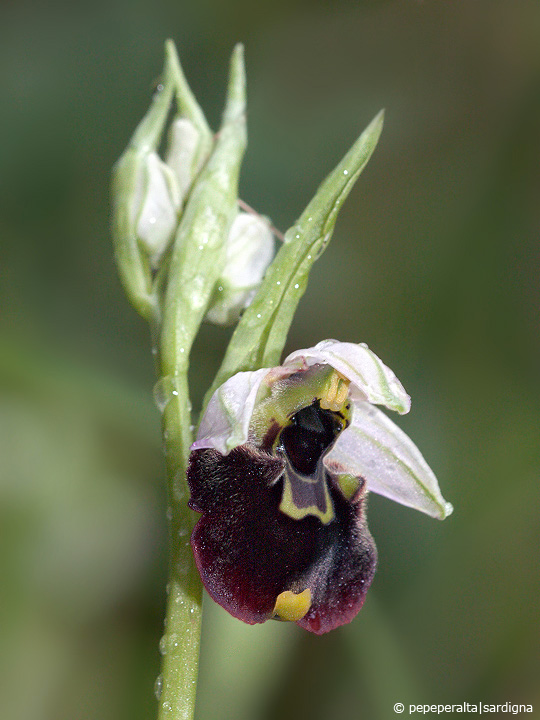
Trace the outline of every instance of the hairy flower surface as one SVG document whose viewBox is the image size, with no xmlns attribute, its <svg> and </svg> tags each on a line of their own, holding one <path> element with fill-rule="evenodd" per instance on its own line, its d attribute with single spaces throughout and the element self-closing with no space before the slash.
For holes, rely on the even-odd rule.
<svg viewBox="0 0 540 720">
<path fill-rule="evenodd" d="M 282 366 L 239 373 L 223 384 L 211 398 L 191 453 L 188 472 L 192 508 L 202 514 L 192 534 L 192 546 L 201 578 L 211 597 L 234 616 L 251 624 L 274 618 L 294 621 L 306 630 L 321 634 L 350 621 L 360 610 L 376 569 L 377 551 L 366 522 L 366 497 L 370 490 L 443 520 L 453 509 L 442 497 L 435 477 L 413 442 L 374 404 L 402 413 L 408 412 L 411 400 L 391 370 L 366 346 L 329 340 L 289 355 Z"/>
</svg>

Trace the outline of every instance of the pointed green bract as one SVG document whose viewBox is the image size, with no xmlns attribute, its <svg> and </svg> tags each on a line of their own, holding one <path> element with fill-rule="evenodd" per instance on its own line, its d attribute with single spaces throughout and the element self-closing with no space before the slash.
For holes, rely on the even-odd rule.
<svg viewBox="0 0 540 720">
<path fill-rule="evenodd" d="M 126 150 L 114 166 L 112 176 L 112 232 L 116 260 L 121 280 L 129 300 L 140 315 L 149 322 L 155 317 L 157 310 L 157 300 L 152 291 L 152 278 L 148 258 L 140 248 L 137 235 L 132 204 L 135 197 L 139 173 L 148 156 L 158 145 L 168 114 L 173 92 L 173 87 L 166 63 L 164 73 L 164 86 L 155 93 L 150 109 L 138 126 Z"/>
<path fill-rule="evenodd" d="M 209 159 L 197 178 L 191 190 L 179 226 L 171 253 L 163 310 L 162 335 L 162 375 L 177 374 L 182 366 L 187 368 L 189 352 L 204 316 L 225 260 L 225 243 L 237 209 L 238 177 L 247 141 L 245 115 L 245 78 L 242 46 L 238 45 L 232 55 L 228 93 L 222 124 Z"/>
<path fill-rule="evenodd" d="M 206 395 L 205 405 L 217 387 L 236 372 L 278 364 L 297 305 L 305 290 L 312 265 L 325 249 L 331 237 L 340 207 L 373 153 L 382 129 L 383 115 L 382 110 L 373 120 L 343 159 L 322 184 L 304 212 L 294 226 L 287 231 L 284 243 L 267 272 L 264 280 L 254 300 L 239 322 L 213 385 Z"/>
<path fill-rule="evenodd" d="M 189 119 L 197 129 L 200 135 L 203 139 L 203 146 L 209 151 L 212 145 L 213 135 L 202 110 L 194 96 L 188 84 L 181 67 L 173 40 L 168 39 L 165 44 L 165 48 L 167 64 L 174 86 L 175 90 L 179 116 Z"/>
<path fill-rule="evenodd" d="M 165 43 L 165 50 L 170 72 L 175 87 L 177 106 L 177 115 L 175 120 L 188 121 L 193 128 L 197 138 L 194 149 L 191 166 L 191 170 L 193 174 L 192 180 L 200 170 L 208 158 L 212 149 L 213 141 L 213 134 L 207 122 L 205 115 L 196 100 L 188 84 L 181 67 L 175 46 L 171 39 Z M 171 137 L 168 144 L 171 145 Z"/>
<path fill-rule="evenodd" d="M 174 44 L 167 40 L 162 83 L 158 87 L 148 111 L 137 127 L 126 149 L 113 168 L 112 179 L 112 233 L 119 274 L 128 298 L 139 314 L 149 322 L 155 322 L 159 314 L 159 300 L 156 286 L 153 282 L 149 256 L 140 245 L 137 230 L 138 209 L 133 206 L 137 199 L 137 184 L 150 154 L 156 152 L 160 144 L 168 117 L 173 96 L 176 96 L 179 114 L 192 122 L 198 133 L 197 159 L 200 165 L 211 150 L 212 142 L 212 133 L 207 123 L 203 112 L 193 95 L 182 72 Z"/>
</svg>

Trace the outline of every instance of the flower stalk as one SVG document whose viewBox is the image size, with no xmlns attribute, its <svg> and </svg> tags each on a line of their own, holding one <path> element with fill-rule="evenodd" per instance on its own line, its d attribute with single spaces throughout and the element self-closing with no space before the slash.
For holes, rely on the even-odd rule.
<svg viewBox="0 0 540 720">
<path fill-rule="evenodd" d="M 242 45 L 237 46 L 232 56 L 227 100 L 220 132 L 215 140 L 202 111 L 187 85 L 172 41 L 167 41 L 163 76 L 149 111 L 136 130 L 126 150 L 113 169 L 113 215 L 112 228 L 119 273 L 129 300 L 142 317 L 149 322 L 159 379 L 154 391 L 157 404 L 161 411 L 168 486 L 168 510 L 170 547 L 167 610 L 164 633 L 160 646 L 163 655 L 162 672 L 156 683 L 160 718 L 190 720 L 194 712 L 200 638 L 202 588 L 189 542 L 195 516 L 187 506 L 188 496 L 185 474 L 192 438 L 191 405 L 187 377 L 190 350 L 204 316 L 224 261 L 224 245 L 237 209 L 238 176 L 246 142 L 245 119 L 245 80 Z M 177 201 L 174 237 L 169 245 L 163 243 L 163 215 L 158 212 L 168 202 L 163 196 L 164 183 L 152 185 L 153 174 L 146 171 L 151 159 L 154 168 L 164 165 L 156 154 L 165 132 L 173 98 L 177 105 L 178 117 L 198 140 L 191 168 L 182 168 L 185 198 Z M 171 169 L 163 166 L 164 176 L 172 185 L 171 196 L 181 198 Z M 187 157 L 186 148 L 180 147 L 180 157 Z M 143 234 L 140 214 L 146 213 Z"/>
<path fill-rule="evenodd" d="M 168 594 L 160 704 L 159 718 L 192 718 L 195 699 L 201 619 L 201 582 L 194 564 L 189 540 L 193 524 L 193 515 L 187 507 L 188 491 L 185 479 L 186 464 L 192 439 L 191 426 L 191 406 L 187 378 L 191 348 L 207 307 L 221 267 L 224 241 L 236 209 L 238 174 L 245 146 L 245 81 L 243 67 L 242 48 L 238 45 L 232 58 L 228 100 L 220 133 L 210 157 L 190 195 L 180 224 L 170 258 L 167 283 L 162 310 L 160 345 L 161 390 L 170 395 L 163 410 L 162 420 L 167 470 L 170 525 L 170 557 Z"/>
</svg>

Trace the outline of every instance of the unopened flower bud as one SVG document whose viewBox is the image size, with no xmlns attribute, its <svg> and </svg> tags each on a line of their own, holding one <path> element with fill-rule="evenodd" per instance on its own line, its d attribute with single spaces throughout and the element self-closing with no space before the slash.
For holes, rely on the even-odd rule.
<svg viewBox="0 0 540 720">
<path fill-rule="evenodd" d="M 132 220 L 135 227 L 137 238 L 148 254 L 152 267 L 157 267 L 177 228 L 180 197 L 175 176 L 171 169 L 161 160 L 156 152 L 149 152 L 139 166 L 132 209 L 133 215 Z"/>
<path fill-rule="evenodd" d="M 244 212 L 239 212 L 232 224 L 226 246 L 226 257 L 225 264 L 217 284 L 215 293 L 206 316 L 207 320 L 215 324 L 226 325 L 236 322 L 242 310 L 249 306 L 273 257 L 274 251 L 274 239 L 268 223 L 262 217 Z"/>
<path fill-rule="evenodd" d="M 181 203 L 185 200 L 192 183 L 206 156 L 207 152 L 206 144 L 201 143 L 201 135 L 195 124 L 185 117 L 178 117 L 172 122 L 169 133 L 169 143 L 166 158 L 167 164 L 174 174 L 176 179 Z"/>
</svg>

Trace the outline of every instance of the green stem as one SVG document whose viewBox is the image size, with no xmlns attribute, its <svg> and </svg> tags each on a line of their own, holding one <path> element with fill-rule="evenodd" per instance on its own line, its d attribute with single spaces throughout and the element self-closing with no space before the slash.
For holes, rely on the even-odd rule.
<svg viewBox="0 0 540 720">
<path fill-rule="evenodd" d="M 163 655 L 162 673 L 157 684 L 160 720 L 191 720 L 194 716 L 200 640 L 202 587 L 190 546 L 190 536 L 197 517 L 189 508 L 186 472 L 192 437 L 188 374 L 190 351 L 213 294 L 225 261 L 226 241 L 237 210 L 239 172 L 247 141 L 245 110 L 245 74 L 242 45 L 236 45 L 231 58 L 227 98 L 220 130 L 215 140 L 203 114 L 185 79 L 174 44 L 168 40 L 165 49 L 166 56 L 162 87 L 154 96 L 151 107 L 135 131 L 127 148 L 113 169 L 113 209 L 112 230 L 119 273 L 128 297 L 136 309 L 149 323 L 159 379 L 155 390 L 156 400 L 161 410 L 168 483 L 168 510 L 170 541 L 170 562 L 165 633 L 160 644 Z M 155 275 L 150 265 L 147 250 L 139 244 L 137 219 L 144 192 L 150 155 L 160 149 L 174 94 L 179 115 L 191 121 L 198 133 L 196 170 L 172 246 Z"/>
<path fill-rule="evenodd" d="M 171 253 L 160 323 L 160 361 L 161 377 L 156 388 L 156 399 L 163 413 L 162 420 L 167 470 L 170 526 L 170 563 L 165 634 L 161 643 L 163 657 L 158 720 L 192 720 L 194 715 L 200 639 L 202 587 L 189 542 L 196 517 L 187 504 L 189 495 L 186 480 L 186 471 L 192 437 L 191 424 L 191 407 L 187 377 L 190 352 L 223 263 L 224 245 L 236 210 L 238 175 L 246 143 L 245 116 L 245 78 L 242 47 L 237 45 L 231 59 L 229 86 L 222 126 L 211 155 L 196 181 L 186 205 Z"/>
<path fill-rule="evenodd" d="M 165 404 L 163 411 L 163 430 L 168 481 L 170 548 L 169 577 L 165 632 L 160 646 L 163 653 L 159 720 L 191 720 L 194 714 L 199 651 L 202 605 L 202 586 L 194 562 L 189 540 L 195 519 L 194 514 L 187 506 L 188 492 L 185 476 L 189 447 L 192 441 L 190 426 L 190 406 L 186 374 L 186 363 L 176 362 L 178 372 L 172 380 L 169 367 L 164 367 L 164 376 L 158 386 L 158 393 Z"/>
</svg>

